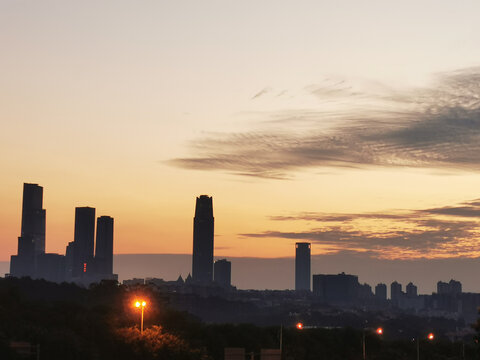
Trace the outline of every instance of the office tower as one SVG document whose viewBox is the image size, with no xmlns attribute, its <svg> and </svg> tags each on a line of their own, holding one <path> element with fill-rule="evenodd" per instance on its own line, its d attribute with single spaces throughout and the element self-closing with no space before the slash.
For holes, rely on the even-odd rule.
<svg viewBox="0 0 480 360">
<path fill-rule="evenodd" d="M 31 184 L 25 183 L 23 190 L 22 218 L 21 225 L 21 235 L 18 239 L 18 254 L 11 257 L 10 270 L 11 275 L 16 277 L 27 276 L 35 277 L 36 265 L 36 259 L 37 255 L 45 253 L 45 221 L 46 213 L 43 208 L 43 187 L 36 184 Z"/>
<path fill-rule="evenodd" d="M 97 220 L 96 247 L 95 250 L 95 273 L 103 275 L 113 275 L 113 242 L 114 220 L 112 217 L 106 216 L 100 216 Z"/>
<path fill-rule="evenodd" d="M 417 296 L 417 288 L 411 281 L 406 287 L 406 295 L 408 298 L 412 298 Z"/>
<path fill-rule="evenodd" d="M 310 285 L 311 263 L 311 244 L 304 242 L 296 243 L 295 266 L 295 290 L 306 290 L 310 291 Z"/>
<path fill-rule="evenodd" d="M 323 301 L 330 303 L 342 303 L 355 301 L 358 297 L 359 288 L 358 277 L 356 276 L 343 273 L 336 275 L 327 275 L 321 274 L 317 275 L 313 275 L 313 294 Z"/>
<path fill-rule="evenodd" d="M 397 301 L 401 298 L 403 294 L 402 289 L 402 285 L 395 281 L 391 283 L 391 300 L 393 301 Z"/>
<path fill-rule="evenodd" d="M 375 297 L 381 300 L 386 300 L 387 298 L 387 288 L 386 284 L 380 283 L 376 285 L 375 290 Z"/>
<path fill-rule="evenodd" d="M 93 265 L 94 251 L 95 219 L 95 208 L 87 207 L 77 207 L 75 210 L 75 225 L 74 236 L 73 259 L 72 276 L 75 278 L 87 275 L 87 271 L 92 272 L 91 266 Z"/>
<path fill-rule="evenodd" d="M 223 260 L 219 260 L 215 261 L 214 266 L 214 282 L 223 287 L 227 287 L 227 288 L 231 286 L 231 262 L 226 260 L 227 259 L 221 259 Z"/>
<path fill-rule="evenodd" d="M 212 198 L 206 195 L 202 195 L 196 198 L 196 205 L 194 221 L 193 242 L 192 273 L 193 281 L 203 283 L 210 283 L 213 279 L 213 260 L 214 238 L 214 228 L 213 205 Z"/>
</svg>

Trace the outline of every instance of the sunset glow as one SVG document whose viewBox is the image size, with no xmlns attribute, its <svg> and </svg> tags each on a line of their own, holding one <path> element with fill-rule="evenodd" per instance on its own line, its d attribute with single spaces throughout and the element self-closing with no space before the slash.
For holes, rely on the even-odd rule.
<svg viewBox="0 0 480 360">
<path fill-rule="evenodd" d="M 344 1 L 342 7 L 308 0 L 303 6 L 272 1 L 224 3 L 214 2 L 142 2 L 140 7 L 121 0 L 113 10 L 100 2 L 5 2 L 0 5 L 0 34 L 3 55 L 0 59 L 0 166 L 2 174 L 0 221 L 0 261 L 8 261 L 16 251 L 20 229 L 23 182 L 37 183 L 44 187 L 47 251 L 63 254 L 74 233 L 74 209 L 78 206 L 96 207 L 97 214 L 115 217 L 115 254 L 191 254 L 195 198 L 203 193 L 213 197 L 215 224 L 215 257 L 292 258 L 296 241 L 312 242 L 312 255 L 343 254 L 387 260 L 480 258 L 480 182 L 479 61 L 480 5 L 476 2 L 449 3 L 404 1 L 395 3 Z"/>
</svg>

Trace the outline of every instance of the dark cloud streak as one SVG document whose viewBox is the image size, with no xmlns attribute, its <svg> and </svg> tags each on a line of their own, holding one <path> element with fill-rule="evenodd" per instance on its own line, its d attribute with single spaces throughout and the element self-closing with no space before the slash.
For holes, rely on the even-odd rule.
<svg viewBox="0 0 480 360">
<path fill-rule="evenodd" d="M 229 134 L 215 134 L 191 143 L 196 156 L 172 159 L 168 162 L 173 166 L 199 170 L 221 170 L 235 174 L 278 179 L 288 179 L 296 171 L 310 168 L 329 167 L 368 167 L 375 166 L 394 167 L 405 166 L 422 168 L 480 170 L 480 89 L 480 67 L 440 75 L 437 86 L 427 89 L 413 90 L 407 93 L 393 93 L 375 97 L 389 105 L 380 110 L 372 108 L 356 109 L 336 114 L 313 110 L 301 110 L 275 115 L 276 120 L 289 127 L 289 131 L 279 131 L 272 128 L 263 130 Z M 332 97 L 350 97 L 358 95 L 347 84 L 340 82 L 328 86 L 308 88 L 315 96 Z M 310 129 L 302 131 L 295 131 L 297 122 L 309 123 Z M 252 98 L 262 96 L 271 90 L 266 87 Z M 324 128 L 330 120 L 334 125 Z"/>
<path fill-rule="evenodd" d="M 394 258 L 445 257 L 460 256 L 467 257 L 478 256 L 480 252 L 477 240 L 480 234 L 480 200 L 465 201 L 458 205 L 416 210 L 397 210 L 374 213 L 326 213 L 306 212 L 269 217 L 270 220 L 291 223 L 302 221 L 311 227 L 311 222 L 316 222 L 316 227 L 303 231 L 266 231 L 257 233 L 239 234 L 245 237 L 286 239 L 298 241 L 309 241 L 320 246 L 324 251 L 336 253 L 342 251 L 351 251 L 361 253 L 369 253 L 372 258 Z"/>
</svg>

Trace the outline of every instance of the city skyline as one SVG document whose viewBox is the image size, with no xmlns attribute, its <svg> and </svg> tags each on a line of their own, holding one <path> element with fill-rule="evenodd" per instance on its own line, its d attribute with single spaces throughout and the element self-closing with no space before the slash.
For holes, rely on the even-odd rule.
<svg viewBox="0 0 480 360">
<path fill-rule="evenodd" d="M 480 90 L 480 1 L 356 0 L 318 1 L 250 0 L 110 1 L 0 0 L 0 297 L 0 358 L 25 357 L 60 359 L 187 359 L 230 360 L 235 358 L 268 359 L 470 359 L 480 354 L 480 283 L 476 277 L 480 267 Z"/>
<path fill-rule="evenodd" d="M 116 266 L 117 272 L 124 275 L 113 274 L 113 229 L 114 219 L 109 216 L 101 216 L 97 218 L 97 226 L 95 230 L 95 207 L 75 207 L 75 218 L 74 241 L 68 243 L 65 254 L 45 253 L 45 225 L 46 209 L 43 209 L 43 187 L 36 184 L 24 183 L 23 187 L 21 235 L 18 239 L 18 255 L 11 255 L 10 275 L 15 277 L 28 276 L 45 279 L 56 282 L 71 281 L 84 285 L 104 279 L 114 279 L 126 280 L 128 276 L 121 264 Z M 208 287 L 215 284 L 228 288 L 232 283 L 232 262 L 225 259 L 215 259 L 213 252 L 214 232 L 213 198 L 207 195 L 201 195 L 196 198 L 195 213 L 193 224 L 193 252 L 188 256 L 190 265 L 187 273 L 179 261 L 175 261 L 174 272 L 166 264 L 160 272 L 156 266 L 145 269 L 146 262 L 142 261 L 143 268 L 131 277 L 152 278 L 179 277 L 190 278 L 189 283 Z M 286 272 L 294 274 L 295 284 L 286 283 L 285 289 L 310 290 L 311 279 L 317 277 L 335 278 L 338 274 L 345 274 L 344 270 L 349 268 L 348 264 L 342 261 L 337 262 L 336 271 L 332 269 L 317 271 L 311 277 L 311 243 L 295 243 L 295 264 Z M 400 269 L 390 274 L 391 278 L 385 277 L 376 280 L 368 279 L 359 291 L 364 294 L 372 294 L 372 287 L 368 283 L 376 284 L 375 295 L 378 286 L 402 275 L 400 279 L 407 280 L 406 294 L 409 299 L 417 297 L 417 287 L 411 280 L 425 282 L 418 272 Z M 247 276 L 266 279 L 264 289 L 274 289 L 279 286 L 271 279 L 279 274 L 278 269 L 272 275 L 267 266 L 260 264 L 255 271 L 253 266 L 247 271 L 243 265 L 235 266 L 235 280 Z M 441 274 L 430 267 L 432 273 L 444 278 L 451 277 L 450 285 L 459 272 Z M 401 296 L 402 288 L 395 279 L 391 285 L 392 298 L 395 302 L 394 286 L 398 285 L 397 297 Z M 374 272 L 384 272 L 378 267 L 371 264 Z M 229 256 L 236 264 L 243 259 Z M 241 280 L 238 285 L 245 288 L 250 288 Z M 353 276 L 358 281 L 357 270 L 352 270 Z M 444 284 L 448 289 L 448 284 L 438 280 L 437 284 Z M 467 279 L 471 293 L 470 274 Z"/>
<path fill-rule="evenodd" d="M 469 0 L 456 5 L 431 1 L 422 2 L 406 1 L 398 4 L 345 2 L 337 6 L 305 0 L 303 6 L 268 1 L 226 5 L 213 1 L 183 4 L 147 3 L 134 7 L 121 0 L 114 9 L 90 1 L 81 4 L 49 2 L 41 4 L 6 2 L 0 5 L 0 35 L 5 50 L 0 62 L 2 105 L 0 109 L 0 167 L 2 171 L 0 221 L 0 261 L 7 261 L 16 251 L 21 221 L 21 183 L 37 183 L 48 189 L 42 208 L 49 210 L 46 219 L 47 253 L 63 253 L 75 235 L 72 209 L 94 203 L 99 214 L 115 214 L 115 254 L 191 254 L 192 197 L 204 193 L 215 198 L 215 257 L 292 258 L 295 242 L 312 242 L 312 256 L 339 256 L 347 263 L 361 257 L 365 260 L 359 268 L 367 272 L 368 260 L 399 262 L 451 259 L 456 265 L 464 259 L 479 259 L 480 211 L 479 102 L 480 50 L 477 44 L 479 3 Z"/>
</svg>

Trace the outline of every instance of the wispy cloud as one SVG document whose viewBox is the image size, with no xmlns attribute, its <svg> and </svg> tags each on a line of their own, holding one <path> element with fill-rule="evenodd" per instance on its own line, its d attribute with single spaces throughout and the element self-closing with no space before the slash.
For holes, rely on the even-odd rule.
<svg viewBox="0 0 480 360">
<path fill-rule="evenodd" d="M 421 210 L 422 212 L 431 214 L 444 215 L 469 218 L 480 218 L 480 200 L 474 200 L 472 201 L 466 202 L 458 206 L 448 206 L 444 207 Z"/>
<path fill-rule="evenodd" d="M 311 241 L 324 253 L 335 253 L 343 251 L 351 251 L 361 253 L 368 253 L 371 257 L 396 259 L 463 257 L 476 257 L 480 256 L 478 241 L 480 234 L 480 204 L 478 200 L 464 202 L 458 206 L 452 206 L 406 211 L 388 211 L 381 213 L 331 214 L 310 212 L 269 217 L 274 221 L 281 221 L 294 224 L 302 221 L 311 226 L 311 221 L 318 222 L 318 226 L 302 231 L 283 231 L 269 230 L 264 232 L 240 234 L 241 236 L 253 238 L 269 238 L 286 239 L 298 241 Z M 293 227 L 298 229 L 298 224 Z"/>
<path fill-rule="evenodd" d="M 260 97 L 272 91 L 273 90 L 269 87 L 265 87 L 267 88 L 264 88 L 258 92 L 254 95 L 253 95 L 251 99 L 252 99 L 252 100 Z"/>
<path fill-rule="evenodd" d="M 401 92 L 387 90 L 382 94 L 370 94 L 360 93 L 341 81 L 326 85 L 307 87 L 307 91 L 316 97 L 344 99 L 354 97 L 369 98 L 363 105 L 336 112 L 323 109 L 301 109 L 272 114 L 270 118 L 283 123 L 283 130 L 277 130 L 275 124 L 261 130 L 254 130 L 241 133 L 214 134 L 191 143 L 194 156 L 169 160 L 170 165 L 191 169 L 204 170 L 219 170 L 241 175 L 282 179 L 291 177 L 294 172 L 311 168 L 336 167 L 404 166 L 443 169 L 462 169 L 472 171 L 480 171 L 480 72 L 480 68 L 471 68 L 449 73 L 440 74 L 433 87 Z M 266 87 L 252 98 L 257 98 L 271 91 Z M 302 125 L 302 130 L 296 130 L 299 123 L 308 124 L 308 128 Z"/>
</svg>

